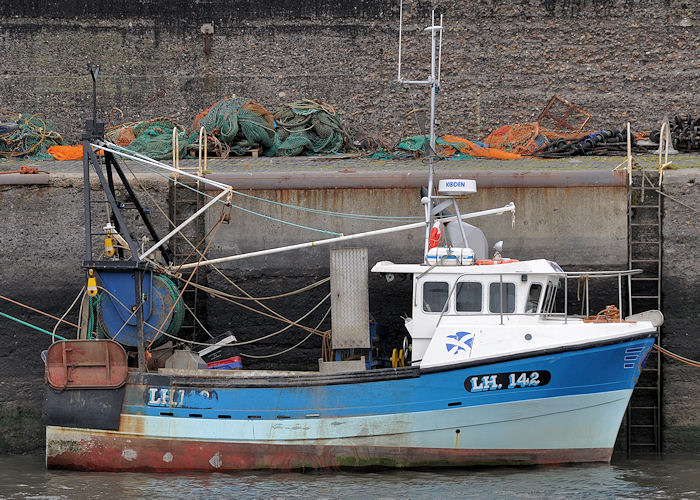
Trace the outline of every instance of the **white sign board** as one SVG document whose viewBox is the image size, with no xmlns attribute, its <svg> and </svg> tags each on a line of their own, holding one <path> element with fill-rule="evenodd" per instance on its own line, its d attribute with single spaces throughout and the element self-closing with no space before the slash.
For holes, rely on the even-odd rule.
<svg viewBox="0 0 700 500">
<path fill-rule="evenodd" d="M 441 193 L 451 195 L 462 195 L 477 193 L 476 182 L 473 180 L 455 179 L 443 179 L 439 181 L 438 191 Z"/>
</svg>

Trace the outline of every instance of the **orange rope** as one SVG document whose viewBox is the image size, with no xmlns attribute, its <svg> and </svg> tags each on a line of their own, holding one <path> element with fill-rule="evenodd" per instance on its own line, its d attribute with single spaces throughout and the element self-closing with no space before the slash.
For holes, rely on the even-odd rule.
<svg viewBox="0 0 700 500">
<path fill-rule="evenodd" d="M 5 300 L 19 306 L 26 308 L 35 312 L 51 318 L 62 322 L 74 327 L 79 328 L 77 325 L 66 320 L 63 320 L 57 317 L 50 314 L 34 308 L 25 304 L 19 302 L 4 296 L 0 295 L 0 299 Z"/>
<path fill-rule="evenodd" d="M 695 361 L 675 354 L 655 344 L 653 348 L 659 352 L 665 355 L 683 363 L 691 366 L 700 368 L 700 362 Z"/>
<path fill-rule="evenodd" d="M 8 171 L 0 172 L 0 174 L 33 174 L 44 173 L 48 174 L 49 172 L 48 171 L 40 170 L 36 167 L 22 166 L 19 170 Z"/>
</svg>

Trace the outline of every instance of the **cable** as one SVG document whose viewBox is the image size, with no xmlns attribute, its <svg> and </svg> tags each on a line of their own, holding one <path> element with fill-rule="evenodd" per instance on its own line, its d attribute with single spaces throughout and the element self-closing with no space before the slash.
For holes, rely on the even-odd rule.
<svg viewBox="0 0 700 500">
<path fill-rule="evenodd" d="M 334 232 L 302 225 L 280 219 L 251 210 L 245 208 L 228 202 L 221 201 L 220 202 L 247 213 L 270 220 L 295 227 L 310 230 L 335 236 L 339 236 L 343 233 Z M 212 196 L 206 193 L 193 188 L 182 183 L 180 181 L 175 180 L 172 181 L 199 194 L 212 198 Z M 141 164 L 146 168 L 159 175 L 170 180 L 170 177 L 150 167 L 145 163 Z M 233 194 L 237 192 L 232 190 Z"/>
<path fill-rule="evenodd" d="M 0 299 L 2 299 L 14 304 L 25 308 L 37 313 L 62 322 L 68 325 L 76 328 L 80 328 L 79 326 L 69 321 L 61 319 L 57 317 L 50 314 L 27 305 L 4 296 L 0 295 Z"/>
<path fill-rule="evenodd" d="M 257 359 L 262 359 L 274 357 L 284 354 L 292 350 L 301 345 L 313 335 L 313 332 L 308 334 L 305 338 L 298 343 L 291 347 L 277 353 L 265 355 L 248 355 L 250 354 L 239 353 L 240 356 Z M 317 324 L 316 328 L 317 330 L 326 319 L 330 313 L 331 308 L 330 306 L 318 324 Z"/>
</svg>

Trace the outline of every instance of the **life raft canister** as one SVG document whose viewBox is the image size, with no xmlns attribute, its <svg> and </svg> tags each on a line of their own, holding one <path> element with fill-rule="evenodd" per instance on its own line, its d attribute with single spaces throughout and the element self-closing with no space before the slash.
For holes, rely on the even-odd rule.
<svg viewBox="0 0 700 500">
<path fill-rule="evenodd" d="M 428 249 L 431 249 L 437 247 L 439 243 L 441 235 L 440 227 L 441 223 L 438 221 L 436 221 L 433 226 L 430 232 Z"/>
</svg>

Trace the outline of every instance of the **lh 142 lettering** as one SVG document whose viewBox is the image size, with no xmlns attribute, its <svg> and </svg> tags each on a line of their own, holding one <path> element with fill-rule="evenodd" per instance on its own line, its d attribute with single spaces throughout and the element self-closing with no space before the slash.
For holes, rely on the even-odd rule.
<svg viewBox="0 0 700 500">
<path fill-rule="evenodd" d="M 543 370 L 537 371 L 517 372 L 490 374 L 471 376 L 466 378 L 464 384 L 466 390 L 472 393 L 503 390 L 539 387 L 548 384 L 551 379 L 551 375 L 549 371 Z"/>
</svg>

